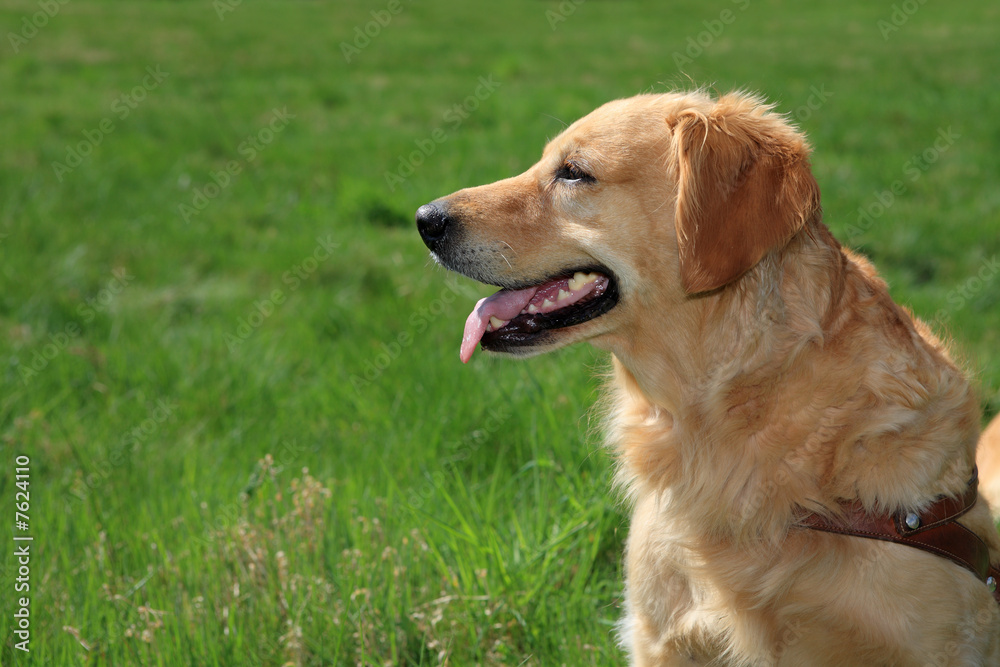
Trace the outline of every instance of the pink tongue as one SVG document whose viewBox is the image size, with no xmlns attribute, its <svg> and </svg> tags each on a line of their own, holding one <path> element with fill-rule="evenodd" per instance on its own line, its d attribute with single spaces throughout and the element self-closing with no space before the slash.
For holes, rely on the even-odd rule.
<svg viewBox="0 0 1000 667">
<path fill-rule="evenodd" d="M 460 357 L 463 363 L 467 363 L 471 358 L 475 349 L 486 330 L 491 316 L 506 321 L 513 319 L 524 309 L 539 289 L 537 286 L 521 290 L 502 290 L 490 296 L 480 300 L 466 321 L 463 338 L 460 350 Z"/>
</svg>

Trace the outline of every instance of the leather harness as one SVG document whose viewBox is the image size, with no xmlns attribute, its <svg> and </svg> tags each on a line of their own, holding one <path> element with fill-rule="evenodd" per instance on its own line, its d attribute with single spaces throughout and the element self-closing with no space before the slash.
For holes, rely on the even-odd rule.
<svg viewBox="0 0 1000 667">
<path fill-rule="evenodd" d="M 997 584 L 1000 579 L 1000 568 L 991 565 L 988 547 L 979 536 L 956 521 L 976 504 L 978 494 L 978 470 L 974 468 L 972 477 L 962 497 L 941 496 L 921 513 L 899 511 L 895 513 L 874 515 L 866 512 L 858 501 L 841 501 L 839 516 L 827 517 L 814 513 L 807 514 L 800 519 L 800 524 L 810 529 L 903 544 L 941 556 L 969 570 L 988 587 L 995 600 L 1000 604 L 1000 594 Z"/>
</svg>

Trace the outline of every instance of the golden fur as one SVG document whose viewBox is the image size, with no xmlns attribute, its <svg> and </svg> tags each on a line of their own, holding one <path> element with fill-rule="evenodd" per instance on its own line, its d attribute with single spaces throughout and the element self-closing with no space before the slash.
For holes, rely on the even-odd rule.
<svg viewBox="0 0 1000 667">
<path fill-rule="evenodd" d="M 981 435 L 977 451 L 977 460 L 981 481 L 980 491 L 982 496 L 987 499 L 996 517 L 1000 511 L 1000 415 L 997 415 L 988 425 Z"/>
<path fill-rule="evenodd" d="M 555 330 L 545 343 L 516 352 L 527 356 L 585 339 L 613 354 L 606 409 L 607 436 L 620 462 L 618 481 L 634 511 L 626 551 L 627 601 L 621 633 L 633 665 L 816 666 L 1000 665 L 1000 611 L 984 585 L 966 570 L 940 557 L 905 546 L 802 529 L 796 523 L 805 511 L 835 512 L 840 500 L 858 500 L 873 512 L 920 510 L 941 494 L 960 494 L 973 468 L 980 421 L 977 396 L 940 341 L 912 314 L 894 303 L 869 261 L 841 247 L 822 223 L 818 187 L 808 167 L 809 147 L 800 133 L 758 98 L 741 92 L 713 98 L 698 92 L 640 96 L 605 104 L 550 141 L 538 163 L 517 177 L 456 193 L 441 200 L 463 232 L 443 264 L 485 282 L 504 286 L 540 280 L 566 267 L 599 263 L 612 271 L 620 285 L 621 301 L 608 313 L 579 325 Z M 988 543 L 993 563 L 1000 563 L 1000 543 L 984 501 L 960 520 Z M 596 179 L 586 187 L 570 187 L 552 176 L 570 159 Z"/>
</svg>

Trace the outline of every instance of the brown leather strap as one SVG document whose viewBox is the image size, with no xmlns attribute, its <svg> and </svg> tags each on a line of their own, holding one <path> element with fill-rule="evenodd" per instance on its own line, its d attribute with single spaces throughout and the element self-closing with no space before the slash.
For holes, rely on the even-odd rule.
<svg viewBox="0 0 1000 667">
<path fill-rule="evenodd" d="M 843 502 L 835 515 L 828 517 L 811 512 L 800 519 L 800 524 L 807 528 L 846 535 L 894 542 L 927 551 L 948 559 L 968 569 L 989 586 L 996 602 L 1000 603 L 1000 593 L 997 589 L 997 583 L 1000 579 L 1000 569 L 992 566 L 988 547 L 979 536 L 955 521 L 974 506 L 978 497 L 978 471 L 974 468 L 973 475 L 962 497 L 941 496 L 920 514 L 901 511 L 891 514 L 872 515 L 866 512 L 859 502 Z"/>
</svg>

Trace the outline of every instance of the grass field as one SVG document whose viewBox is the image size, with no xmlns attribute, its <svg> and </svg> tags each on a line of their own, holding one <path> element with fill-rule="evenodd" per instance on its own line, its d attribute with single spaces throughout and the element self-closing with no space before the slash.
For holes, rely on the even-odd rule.
<svg viewBox="0 0 1000 667">
<path fill-rule="evenodd" d="M 416 206 L 459 188 L 515 174 L 535 162 L 545 140 L 599 104 L 615 97 L 698 84 L 759 90 L 792 115 L 811 137 L 827 223 L 842 240 L 872 256 L 900 301 L 950 334 L 981 386 L 985 414 L 1000 410 L 1000 188 L 1000 69 L 1000 5 L 967 0 L 933 3 L 634 2 L 335 2 L 7 0 L 0 5 L 0 280 L 1 438 L 0 665 L 612 665 L 624 662 L 612 632 L 622 597 L 620 559 L 628 522 L 609 487 L 610 461 L 588 416 L 607 359 L 585 346 L 519 364 L 478 356 L 465 368 L 457 360 L 462 324 L 476 298 L 491 291 L 432 266 L 412 224 Z M 15 528 L 15 463 L 28 457 L 28 529 Z M 30 653 L 19 650 L 15 613 L 30 596 Z M 30 592 L 16 592 L 20 566 L 13 551 L 30 544 Z"/>
</svg>

